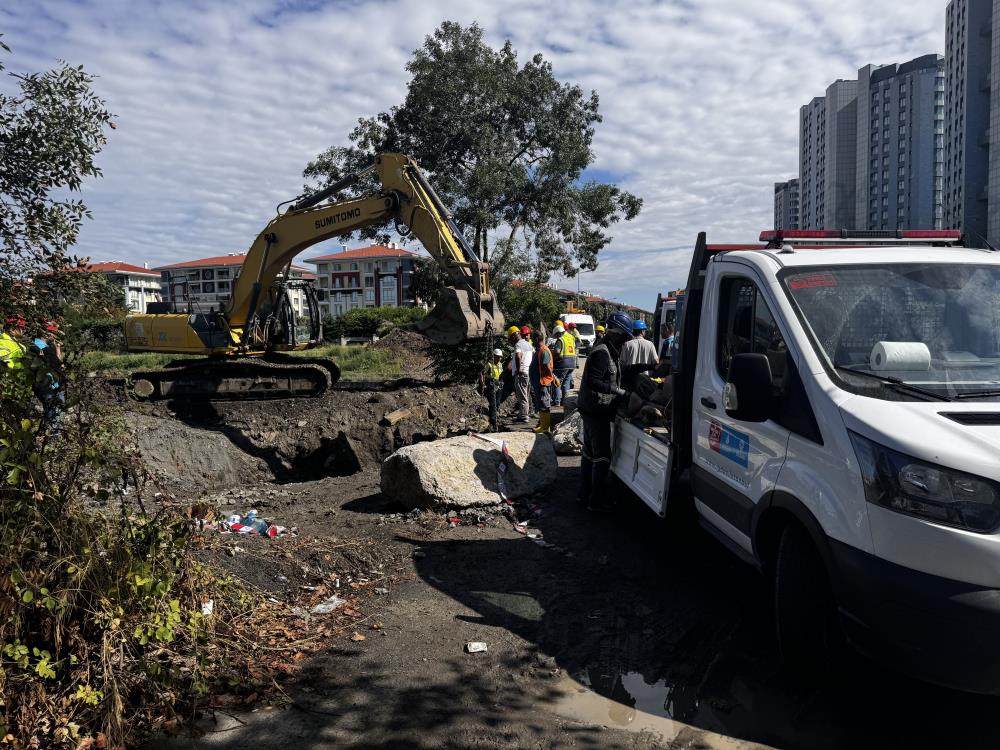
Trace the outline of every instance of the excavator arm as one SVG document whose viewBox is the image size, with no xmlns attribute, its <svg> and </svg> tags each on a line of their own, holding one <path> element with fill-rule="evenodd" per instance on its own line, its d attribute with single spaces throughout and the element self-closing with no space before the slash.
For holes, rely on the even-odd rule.
<svg viewBox="0 0 1000 750">
<path fill-rule="evenodd" d="M 449 276 L 452 285 L 442 291 L 438 303 L 420 325 L 432 342 L 453 344 L 503 331 L 504 319 L 489 285 L 489 265 L 479 260 L 414 161 L 404 154 L 386 153 L 378 156 L 372 166 L 296 203 L 286 212 L 273 219 L 257 237 L 248 252 L 224 315 L 228 323 L 233 345 L 241 349 L 256 348 L 252 337 L 262 300 L 277 276 L 300 251 L 324 240 L 360 229 L 395 221 L 405 224 Z M 358 181 L 370 171 L 376 172 L 382 189 L 377 195 L 317 205 Z"/>
</svg>

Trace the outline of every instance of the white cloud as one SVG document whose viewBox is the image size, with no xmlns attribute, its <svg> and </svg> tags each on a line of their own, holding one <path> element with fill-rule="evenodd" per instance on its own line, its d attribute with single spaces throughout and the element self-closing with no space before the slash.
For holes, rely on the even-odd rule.
<svg viewBox="0 0 1000 750">
<path fill-rule="evenodd" d="M 741 0 L 612 3 L 583 0 L 568 5 L 520 0 L 422 3 L 418 1 L 300 3 L 272 0 L 232 3 L 194 2 L 36 0 L 0 9 L 0 30 L 15 53 L 6 59 L 12 70 L 42 69 L 62 58 L 99 75 L 96 86 L 120 119 L 100 160 L 105 179 L 87 184 L 84 196 L 96 217 L 83 231 L 79 251 L 95 258 L 158 264 L 246 248 L 280 202 L 298 193 L 303 166 L 326 146 L 343 142 L 357 119 L 396 104 L 404 95 L 408 55 L 441 20 L 479 21 L 495 44 L 509 36 L 524 59 L 539 50 L 552 60 L 558 77 L 599 91 L 604 122 L 596 133 L 597 168 L 622 175 L 622 185 L 646 199 L 637 221 L 619 226 L 597 272 L 583 276 L 583 287 L 648 307 L 658 291 L 683 285 L 688 251 L 698 230 L 708 230 L 711 242 L 748 241 L 771 222 L 772 183 L 796 173 L 798 107 L 823 91 L 834 78 L 852 78 L 861 64 L 905 60 L 944 48 L 944 0 L 914 0 L 905 6 L 848 0 L 798 0 L 752 3 Z"/>
</svg>

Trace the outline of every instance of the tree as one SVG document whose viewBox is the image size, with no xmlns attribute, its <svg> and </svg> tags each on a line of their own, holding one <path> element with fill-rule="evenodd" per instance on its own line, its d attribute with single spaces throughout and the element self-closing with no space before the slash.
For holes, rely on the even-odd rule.
<svg viewBox="0 0 1000 750">
<path fill-rule="evenodd" d="M 592 147 L 594 128 L 601 120 L 596 92 L 586 97 L 580 87 L 558 81 L 550 64 L 538 53 L 521 66 L 509 40 L 497 51 L 484 42 L 482 28 L 445 21 L 414 53 L 406 68 L 411 76 L 405 101 L 386 112 L 360 120 L 345 144 L 329 148 L 305 168 L 305 177 L 328 184 L 371 163 L 376 152 L 397 151 L 411 154 L 432 177 L 433 184 L 481 259 L 491 262 L 498 287 L 516 277 L 545 281 L 554 270 L 571 277 L 580 269 L 593 270 L 598 264 L 598 252 L 612 240 L 607 230 L 617 221 L 633 219 L 641 210 L 641 199 L 615 186 L 582 178 L 594 158 Z M 366 235 L 386 241 L 388 236 L 374 229 Z"/>
<path fill-rule="evenodd" d="M 79 191 L 85 178 L 101 175 L 94 159 L 106 141 L 105 128 L 114 126 L 112 115 L 91 88 L 93 78 L 80 67 L 65 65 L 43 73 L 10 73 L 18 82 L 18 92 L 0 95 L 0 247 L 4 253 L 0 268 L 0 314 L 19 313 L 30 322 L 58 319 L 62 301 L 78 298 L 98 286 L 85 274 L 65 274 L 85 261 L 69 256 L 84 219 L 91 216 L 82 200 L 64 196 Z M 10 52 L 9 48 L 0 41 L 0 50 Z M 6 68 L 0 60 L 0 73 Z"/>
</svg>

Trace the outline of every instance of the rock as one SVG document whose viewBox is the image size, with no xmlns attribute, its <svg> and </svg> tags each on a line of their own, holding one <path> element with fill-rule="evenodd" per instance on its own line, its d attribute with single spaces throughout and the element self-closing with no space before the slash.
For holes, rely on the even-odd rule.
<svg viewBox="0 0 1000 750">
<path fill-rule="evenodd" d="M 563 419 L 554 429 L 552 440 L 555 452 L 559 455 L 580 455 L 582 451 L 582 437 L 583 425 L 582 416 L 578 411 L 574 411 L 569 417 Z"/>
<path fill-rule="evenodd" d="M 506 442 L 511 460 L 503 479 L 506 497 L 511 498 L 526 496 L 544 489 L 555 479 L 557 466 L 550 437 L 525 432 L 492 433 L 489 440 L 469 435 L 415 444 L 401 448 L 381 464 L 381 493 L 407 507 L 462 508 L 497 505 L 498 500 L 497 469 L 502 457 L 499 441 Z"/>
<path fill-rule="evenodd" d="M 401 408 L 385 414 L 382 419 L 382 424 L 389 426 L 394 426 L 401 421 L 412 416 L 411 410 L 407 408 Z"/>
</svg>

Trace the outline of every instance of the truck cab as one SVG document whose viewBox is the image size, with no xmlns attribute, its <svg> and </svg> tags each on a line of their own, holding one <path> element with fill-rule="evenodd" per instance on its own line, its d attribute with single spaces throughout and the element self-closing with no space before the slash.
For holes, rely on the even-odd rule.
<svg viewBox="0 0 1000 750">
<path fill-rule="evenodd" d="M 615 428 L 614 472 L 661 515 L 681 474 L 688 475 L 699 521 L 716 539 L 772 580 L 781 655 L 791 668 L 812 668 L 828 659 L 832 645 L 845 638 L 866 654 L 930 681 L 978 692 L 1000 693 L 1000 649 L 993 643 L 1000 612 L 1000 253 L 961 246 L 957 232 L 933 231 L 867 234 L 824 231 L 762 233 L 760 245 L 712 247 L 702 234 L 696 246 L 679 327 L 671 428 L 666 437 L 620 416 Z"/>
</svg>

